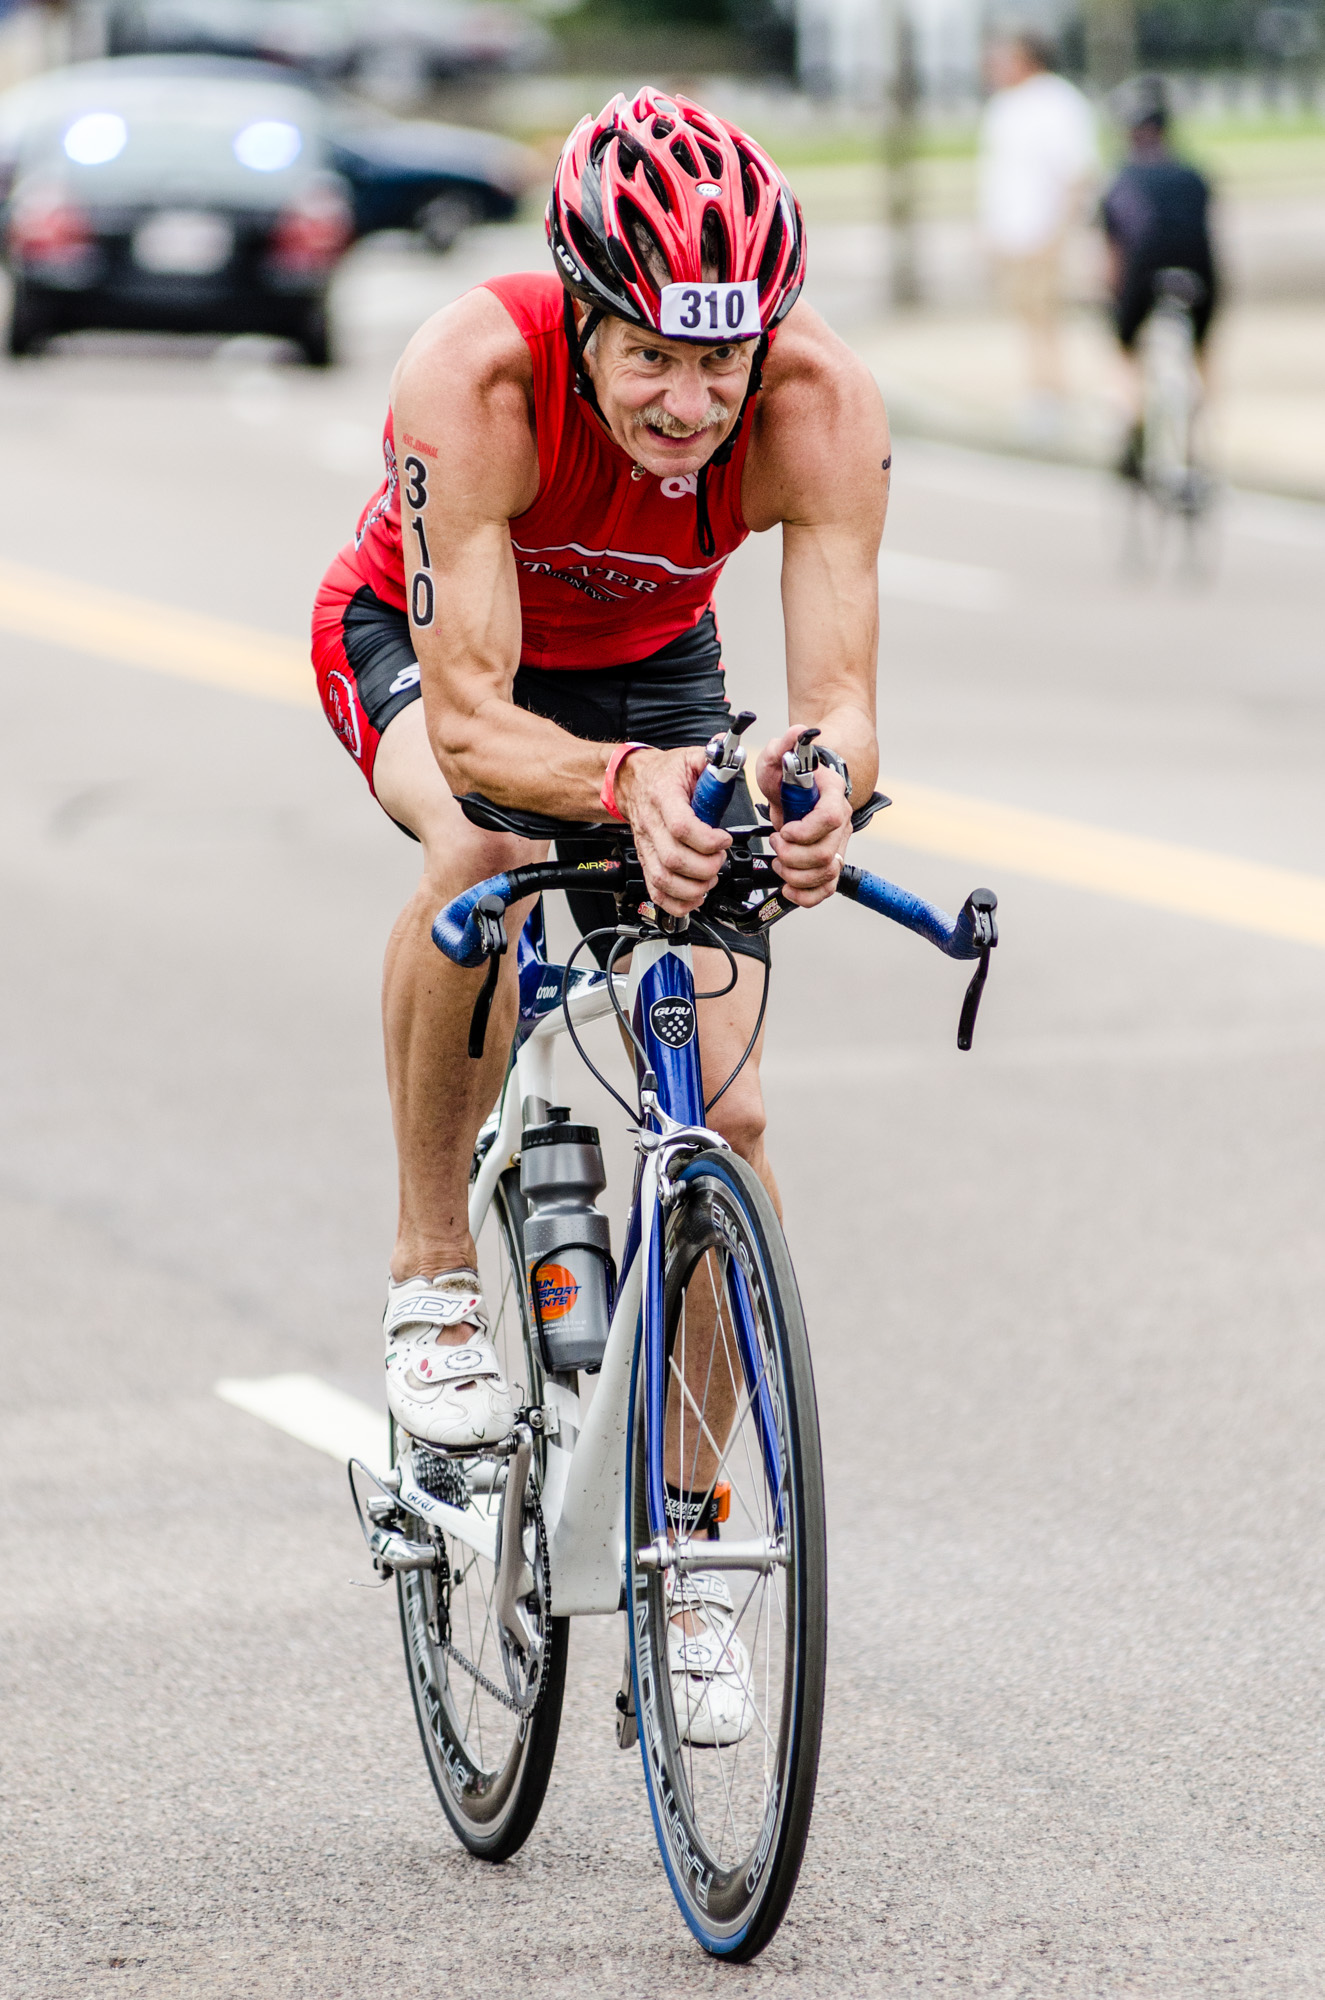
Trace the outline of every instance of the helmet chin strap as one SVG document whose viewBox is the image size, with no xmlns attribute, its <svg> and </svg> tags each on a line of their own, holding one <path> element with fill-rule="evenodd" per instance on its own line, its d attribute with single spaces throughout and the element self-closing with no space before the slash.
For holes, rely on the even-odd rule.
<svg viewBox="0 0 1325 2000">
<path fill-rule="evenodd" d="M 572 362 L 574 393 L 583 399 L 605 425 L 606 419 L 600 407 L 592 380 L 585 367 L 584 358 L 587 345 L 607 315 L 605 309 L 596 306 L 588 309 L 582 333 L 576 326 L 573 296 L 568 290 L 563 292 L 564 325 Z"/>
</svg>

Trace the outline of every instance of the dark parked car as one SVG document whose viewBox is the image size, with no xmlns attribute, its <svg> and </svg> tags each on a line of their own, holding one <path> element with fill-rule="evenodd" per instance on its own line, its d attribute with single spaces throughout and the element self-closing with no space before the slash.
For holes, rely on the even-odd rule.
<svg viewBox="0 0 1325 2000">
<path fill-rule="evenodd" d="M 110 54 L 189 53 L 229 55 L 289 64 L 315 79 L 348 83 L 396 106 L 414 103 L 436 83 L 536 67 L 545 62 L 553 47 L 548 30 L 519 7 L 492 0 L 463 5 L 456 0 L 309 0 L 117 0 L 106 21 Z"/>
<path fill-rule="evenodd" d="M 345 108 L 332 106 L 327 113 L 333 162 L 352 189 L 356 235 L 389 229 L 418 229 L 437 250 L 449 250 L 464 230 L 477 222 L 509 220 L 515 214 L 520 196 L 539 174 L 539 162 L 527 149 L 492 133 L 422 121 L 388 121 L 360 116 Z"/>
<path fill-rule="evenodd" d="M 102 100 L 106 88 L 119 92 L 147 79 L 153 91 L 188 78 L 277 91 L 308 143 L 341 178 L 352 209 L 352 235 L 367 236 L 376 230 L 419 230 L 435 250 L 447 250 L 471 223 L 510 221 L 521 195 L 538 174 L 538 161 L 528 150 L 494 134 L 416 120 L 394 120 L 341 96 L 308 90 L 285 70 L 256 62 L 231 62 L 215 56 L 125 56 L 119 60 L 55 71 L 0 98 L 0 227 L 4 221 L 4 197 L 16 174 L 22 151 L 43 134 L 60 136 L 70 121 Z"/>
<path fill-rule="evenodd" d="M 350 191 L 334 168 L 316 100 L 301 88 L 233 64 L 151 60 L 90 63 L 38 79 L 0 105 L 0 158 L 8 157 L 4 206 L 5 254 L 14 282 L 8 348 L 15 356 L 36 351 L 55 333 L 91 327 L 270 333 L 295 340 L 313 366 L 329 362 L 326 295 L 331 274 L 355 231 Z"/>
</svg>

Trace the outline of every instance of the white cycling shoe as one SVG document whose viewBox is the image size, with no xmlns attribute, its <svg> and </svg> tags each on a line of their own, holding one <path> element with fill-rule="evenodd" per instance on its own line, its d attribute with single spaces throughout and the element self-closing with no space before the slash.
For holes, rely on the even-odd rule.
<svg viewBox="0 0 1325 2000">
<path fill-rule="evenodd" d="M 514 1416 L 514 1400 L 488 1333 L 489 1324 L 477 1275 L 470 1269 L 442 1273 L 431 1281 L 420 1277 L 389 1285 L 383 1323 L 386 1340 L 386 1382 L 388 1407 L 397 1424 L 415 1439 L 443 1448 L 470 1449 L 498 1442 L 509 1434 Z M 447 1344 L 438 1334 L 468 1325 L 472 1335 L 459 1344 Z"/>
<path fill-rule="evenodd" d="M 681 1741 L 697 1747 L 730 1747 L 748 1735 L 755 1719 L 749 1653 L 735 1630 L 732 1598 L 724 1578 L 714 1571 L 696 1571 L 671 1584 L 669 1593 L 674 1611 L 668 1629 L 668 1658 L 675 1716 Z M 687 1633 L 687 1622 L 696 1628 Z"/>
</svg>

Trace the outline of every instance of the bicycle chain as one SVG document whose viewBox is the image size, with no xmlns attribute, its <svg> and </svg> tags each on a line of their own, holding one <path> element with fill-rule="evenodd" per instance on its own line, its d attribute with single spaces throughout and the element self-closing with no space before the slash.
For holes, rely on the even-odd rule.
<svg viewBox="0 0 1325 2000">
<path fill-rule="evenodd" d="M 546 1682 L 550 1656 L 550 1628 L 545 1635 L 540 1664 L 538 1683 L 531 1696 L 522 1703 L 487 1676 L 448 1639 L 436 1642 L 438 1649 L 470 1675 L 484 1691 L 503 1706 L 524 1719 L 531 1718 L 539 1705 Z M 549 1629 L 551 1622 L 551 1596 L 550 1565 L 542 1513 L 537 1497 L 531 1494 L 530 1499 L 533 1508 L 536 1542 L 543 1580 L 543 1624 Z"/>
</svg>

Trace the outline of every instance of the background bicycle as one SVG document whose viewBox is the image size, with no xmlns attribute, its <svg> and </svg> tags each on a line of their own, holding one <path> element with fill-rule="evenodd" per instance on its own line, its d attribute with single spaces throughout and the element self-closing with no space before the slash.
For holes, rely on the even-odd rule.
<svg viewBox="0 0 1325 2000">
<path fill-rule="evenodd" d="M 1125 548 L 1127 563 L 1149 573 L 1172 561 L 1188 576 L 1207 574 L 1214 561 L 1213 518 L 1218 486 L 1206 452 L 1204 413 L 1206 397 L 1192 318 L 1204 295 L 1201 278 L 1187 269 L 1161 270 L 1155 278 L 1155 304 L 1139 336 L 1142 386 L 1142 420 L 1122 470 L 1130 490 Z"/>
</svg>

